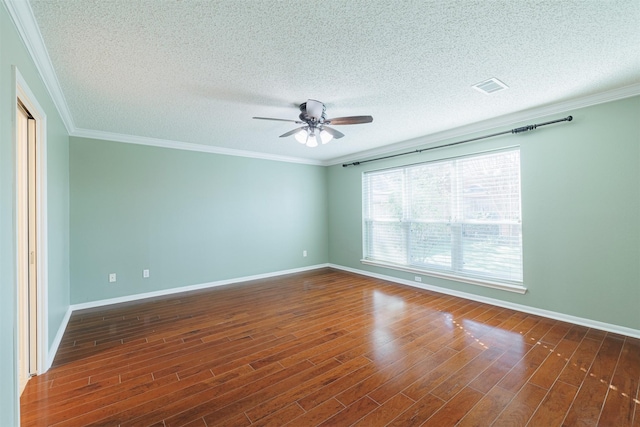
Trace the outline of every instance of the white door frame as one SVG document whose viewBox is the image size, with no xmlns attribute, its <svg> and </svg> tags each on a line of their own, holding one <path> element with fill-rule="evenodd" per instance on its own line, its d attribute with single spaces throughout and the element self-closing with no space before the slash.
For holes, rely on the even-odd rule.
<svg viewBox="0 0 640 427">
<path fill-rule="evenodd" d="M 16 335 L 19 315 L 17 296 L 18 279 L 28 266 L 28 257 L 26 253 L 28 246 L 28 238 L 25 222 L 17 220 L 27 214 L 26 193 L 23 176 L 27 167 L 26 156 L 21 153 L 22 147 L 18 144 L 17 125 L 17 103 L 19 99 L 36 121 L 36 217 L 37 239 L 36 243 L 37 307 L 37 339 L 36 374 L 42 374 L 50 368 L 48 338 L 48 274 L 47 217 L 47 151 L 46 128 L 46 114 L 17 68 L 13 66 L 15 87 L 14 100 L 12 111 L 12 120 L 15 145 L 14 149 L 15 161 L 15 186 L 14 195 L 15 217 L 16 267 L 15 300 L 14 305 L 16 309 Z M 18 365 L 17 337 L 14 341 L 15 368 L 17 373 Z"/>
</svg>

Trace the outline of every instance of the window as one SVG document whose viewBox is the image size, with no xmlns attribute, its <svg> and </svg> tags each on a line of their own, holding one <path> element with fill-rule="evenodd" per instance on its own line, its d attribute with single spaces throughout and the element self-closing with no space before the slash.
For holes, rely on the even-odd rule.
<svg viewBox="0 0 640 427">
<path fill-rule="evenodd" d="M 364 262 L 431 274 L 457 277 L 474 283 L 493 282 L 522 286 L 522 258 L 520 180 L 520 149 L 507 150 L 364 173 L 363 178 L 363 210 Z"/>
</svg>

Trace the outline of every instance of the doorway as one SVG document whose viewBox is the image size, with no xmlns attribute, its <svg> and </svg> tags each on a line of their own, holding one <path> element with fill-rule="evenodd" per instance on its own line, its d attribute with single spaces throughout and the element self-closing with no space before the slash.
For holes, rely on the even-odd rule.
<svg viewBox="0 0 640 427">
<path fill-rule="evenodd" d="M 37 245 L 38 229 L 37 225 L 38 199 L 37 194 L 38 190 L 37 157 L 37 125 L 34 117 L 19 98 L 17 102 L 16 121 L 17 126 L 16 133 L 17 138 L 18 176 L 18 216 L 17 220 L 19 237 L 18 255 L 18 364 L 19 390 L 21 394 L 25 387 L 29 378 L 37 373 L 38 338 L 38 251 Z"/>
<path fill-rule="evenodd" d="M 47 202 L 47 140 L 46 135 L 47 119 L 43 109 L 17 68 L 13 66 L 15 86 L 14 98 L 15 102 L 14 130 L 15 146 L 15 214 L 16 280 L 15 284 L 16 322 L 14 347 L 15 361 L 14 368 L 17 374 L 16 393 L 20 396 L 31 376 L 44 373 L 50 367 L 48 340 L 48 299 Z"/>
</svg>

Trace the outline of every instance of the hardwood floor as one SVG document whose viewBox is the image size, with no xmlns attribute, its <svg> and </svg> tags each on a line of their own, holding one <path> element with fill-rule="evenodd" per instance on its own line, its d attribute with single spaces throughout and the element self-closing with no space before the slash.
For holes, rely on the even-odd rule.
<svg viewBox="0 0 640 427">
<path fill-rule="evenodd" d="M 624 426 L 640 427 L 640 340 L 339 271 L 321 270 L 73 313 L 52 369 L 30 381 L 20 401 L 23 426 L 184 426 L 384 426 Z"/>
</svg>

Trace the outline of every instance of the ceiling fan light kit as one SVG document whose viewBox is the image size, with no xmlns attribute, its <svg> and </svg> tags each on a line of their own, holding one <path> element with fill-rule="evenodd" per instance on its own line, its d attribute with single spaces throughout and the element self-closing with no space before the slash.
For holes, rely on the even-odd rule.
<svg viewBox="0 0 640 427">
<path fill-rule="evenodd" d="M 300 143 L 309 147 L 318 147 L 318 138 L 323 145 L 331 141 L 335 137 L 325 130 L 320 131 L 318 136 L 309 127 L 305 126 L 297 131 L 294 135 L 295 139 Z"/>
<path fill-rule="evenodd" d="M 325 144 L 334 139 L 342 138 L 344 134 L 328 126 L 329 124 L 338 125 L 356 124 L 371 123 L 373 120 L 372 116 L 353 116 L 327 119 L 325 114 L 326 108 L 322 102 L 308 98 L 307 102 L 303 103 L 299 106 L 300 111 L 299 120 L 294 120 L 259 117 L 253 117 L 254 119 L 284 121 L 287 121 L 306 125 L 280 135 L 280 137 L 287 137 L 293 135 L 298 142 L 312 148 L 317 147 L 320 143 Z"/>
</svg>

